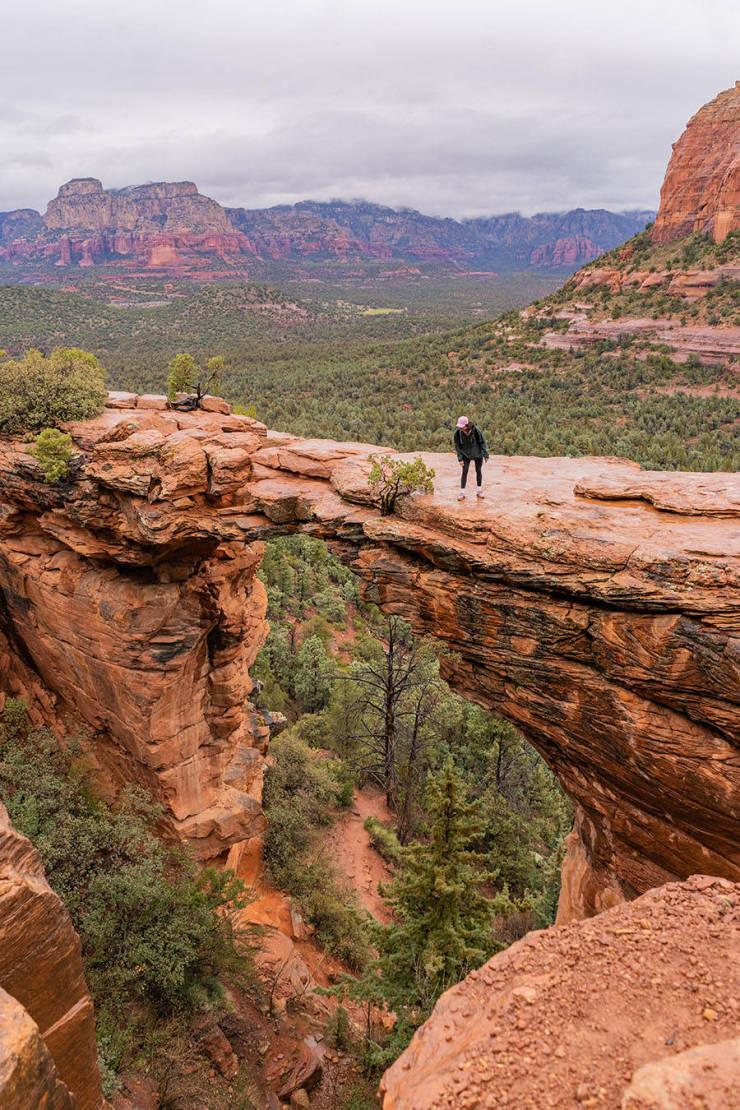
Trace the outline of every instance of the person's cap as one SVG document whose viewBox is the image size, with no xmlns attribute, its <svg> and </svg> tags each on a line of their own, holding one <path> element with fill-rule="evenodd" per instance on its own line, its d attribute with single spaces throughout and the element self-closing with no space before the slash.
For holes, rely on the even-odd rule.
<svg viewBox="0 0 740 1110">
<path fill-rule="evenodd" d="M 457 421 L 457 428 L 463 428 L 467 426 L 470 422 L 468 418 L 464 416 L 460 416 Z"/>
</svg>

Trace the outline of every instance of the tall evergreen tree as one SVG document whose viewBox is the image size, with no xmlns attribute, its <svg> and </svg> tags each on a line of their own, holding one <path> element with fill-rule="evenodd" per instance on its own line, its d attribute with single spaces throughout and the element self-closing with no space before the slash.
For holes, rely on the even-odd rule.
<svg viewBox="0 0 740 1110">
<path fill-rule="evenodd" d="M 354 998 L 380 1006 L 395 1014 L 396 1022 L 393 1038 L 385 1050 L 392 1059 L 405 1047 L 414 1029 L 426 1019 L 438 997 L 500 947 L 491 931 L 492 904 L 479 889 L 488 877 L 484 857 L 473 848 L 483 829 L 480 801 L 466 802 L 463 779 L 449 758 L 437 775 L 429 780 L 426 807 L 429 818 L 428 838 L 403 848 L 394 880 L 381 891 L 394 914 L 391 925 L 376 927 L 374 939 L 379 955 L 359 981 L 344 980 L 343 989 Z M 380 1053 L 373 1063 L 383 1063 Z"/>
</svg>

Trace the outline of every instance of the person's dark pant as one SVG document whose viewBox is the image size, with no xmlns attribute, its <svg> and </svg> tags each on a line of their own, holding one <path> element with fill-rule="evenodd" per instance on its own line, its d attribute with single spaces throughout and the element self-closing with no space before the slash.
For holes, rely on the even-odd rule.
<svg viewBox="0 0 740 1110">
<path fill-rule="evenodd" d="M 461 479 L 461 489 L 465 489 L 467 480 L 468 473 L 471 461 L 475 464 L 475 469 L 477 486 L 480 488 L 482 484 L 482 458 L 476 458 L 472 460 L 465 459 L 462 466 Z"/>
</svg>

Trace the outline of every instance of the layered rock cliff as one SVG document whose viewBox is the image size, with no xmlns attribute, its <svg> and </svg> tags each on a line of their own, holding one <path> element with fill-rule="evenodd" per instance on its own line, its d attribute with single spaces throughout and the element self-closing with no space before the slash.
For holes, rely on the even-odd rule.
<svg viewBox="0 0 740 1110">
<path fill-rule="evenodd" d="M 79 940 L 65 907 L 46 881 L 40 856 L 25 837 L 20 836 L 9 822 L 6 809 L 0 803 L 0 1106 L 9 1110 L 34 1110 L 43 1106 L 53 1110 L 97 1110 L 102 1106 L 92 1002 L 84 981 Z"/>
<path fill-rule="evenodd" d="M 457 690 L 514 722 L 546 758 L 577 805 L 577 834 L 566 859 L 560 919 L 589 914 L 671 879 L 701 871 L 738 879 L 738 618 L 740 611 L 740 477 L 718 474 L 650 474 L 622 460 L 493 458 L 487 469 L 488 502 L 462 505 L 456 501 L 458 467 L 453 456 L 427 456 L 437 473 L 435 494 L 411 499 L 395 517 L 379 516 L 367 485 L 369 445 L 298 440 L 229 414 L 164 412 L 164 399 L 115 396 L 104 416 L 70 429 L 86 458 L 70 487 L 46 487 L 21 442 L 0 445 L 5 484 L 0 496 L 0 624 L 9 645 L 10 687 L 21 693 L 34 675 L 63 709 L 87 722 L 98 757 L 119 779 L 141 779 L 169 807 L 171 826 L 207 859 L 260 832 L 261 755 L 268 732 L 251 706 L 248 669 L 264 636 L 264 593 L 255 576 L 264 536 L 299 529 L 326 538 L 363 579 L 370 597 L 453 647 L 458 657 L 446 675 Z"/>
<path fill-rule="evenodd" d="M 63 184 L 43 216 L 29 209 L 0 214 L 0 259 L 10 263 L 19 276 L 49 277 L 48 265 L 62 270 L 72 266 L 161 271 L 185 276 L 191 272 L 214 271 L 211 276 L 248 272 L 264 274 L 271 263 L 284 263 L 300 272 L 300 264 L 317 260 L 371 264 L 380 260 L 414 264 L 431 263 L 456 269 L 470 265 L 481 268 L 570 268 L 594 258 L 644 227 L 650 212 L 616 213 L 583 210 L 525 218 L 516 214 L 468 221 L 434 218 L 409 209 L 400 211 L 364 202 L 303 203 L 261 210 L 227 209 L 199 193 L 193 182 L 161 183 L 108 190 L 95 178 L 81 178 Z"/>
<path fill-rule="evenodd" d="M 700 109 L 691 119 L 681 137 L 674 145 L 661 192 L 660 208 L 651 233 L 654 242 L 662 243 L 683 237 L 697 231 L 710 235 L 720 243 L 730 231 L 740 229 L 740 81 L 734 87 L 724 91 Z"/>
</svg>

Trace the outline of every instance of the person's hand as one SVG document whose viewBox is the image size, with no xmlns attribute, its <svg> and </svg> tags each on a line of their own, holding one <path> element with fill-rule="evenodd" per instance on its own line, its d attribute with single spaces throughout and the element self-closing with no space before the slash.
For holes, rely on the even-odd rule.
<svg viewBox="0 0 740 1110">
<path fill-rule="evenodd" d="M 459 465 L 463 466 L 464 465 L 464 461 L 462 460 L 457 460 L 459 461 Z"/>
</svg>

